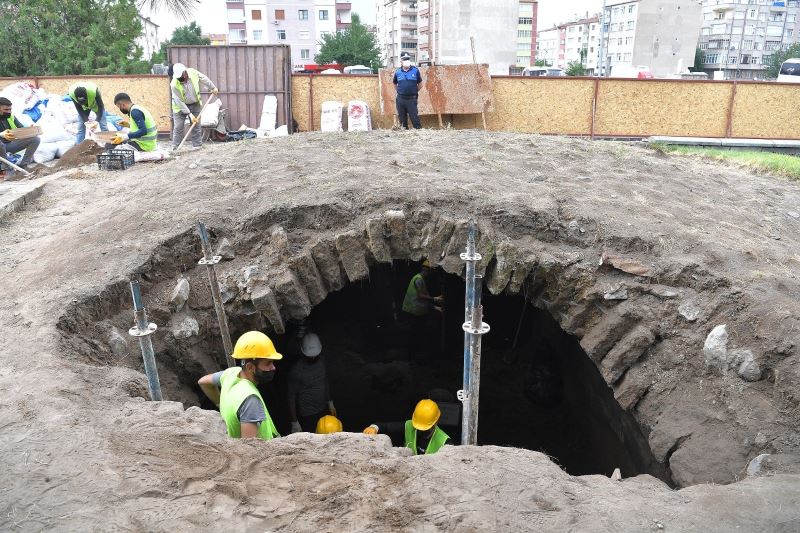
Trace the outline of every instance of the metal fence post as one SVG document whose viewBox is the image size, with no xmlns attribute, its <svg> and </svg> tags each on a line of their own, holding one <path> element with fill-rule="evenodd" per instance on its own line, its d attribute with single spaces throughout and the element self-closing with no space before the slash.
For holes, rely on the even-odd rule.
<svg viewBox="0 0 800 533">
<path fill-rule="evenodd" d="M 146 311 L 143 305 L 140 286 L 138 281 L 131 281 L 130 284 L 133 302 L 136 325 L 129 330 L 130 335 L 138 338 L 143 358 L 145 370 L 148 380 L 148 386 L 151 400 L 156 401 L 162 401 L 162 396 L 159 379 L 152 342 L 150 336 L 155 332 L 157 328 L 156 324 L 148 322 Z"/>
<path fill-rule="evenodd" d="M 226 313 L 221 298 L 215 270 L 215 265 L 220 262 L 222 256 L 213 256 L 208 234 L 205 226 L 203 222 L 198 221 L 197 225 L 200 237 L 204 257 L 198 261 L 198 265 L 205 265 L 207 269 L 212 296 L 213 301 L 221 333 L 227 363 L 229 368 L 235 366 L 232 357 L 233 348 L 229 331 Z"/>
</svg>

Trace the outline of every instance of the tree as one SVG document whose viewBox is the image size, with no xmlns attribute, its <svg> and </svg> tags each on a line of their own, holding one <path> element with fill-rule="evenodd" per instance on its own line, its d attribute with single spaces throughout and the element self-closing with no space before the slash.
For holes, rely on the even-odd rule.
<svg viewBox="0 0 800 533">
<path fill-rule="evenodd" d="M 800 58 L 800 43 L 796 43 L 785 50 L 775 50 L 766 65 L 765 74 L 767 78 L 773 79 L 778 77 L 782 63 L 788 59 L 793 58 Z"/>
<path fill-rule="evenodd" d="M 376 70 L 382 66 L 380 59 L 380 50 L 375 35 L 367 31 L 366 27 L 360 21 L 360 17 L 353 13 L 350 27 L 343 32 L 325 35 L 320 43 L 321 45 L 320 52 L 315 57 L 315 61 L 319 64 L 332 63 L 336 62 L 347 66 L 352 65 L 364 65 Z"/>
<path fill-rule="evenodd" d="M 568 64 L 565 72 L 567 76 L 586 76 L 586 69 L 583 64 L 579 61 L 573 61 Z"/>
<path fill-rule="evenodd" d="M 153 64 L 167 62 L 167 48 L 172 45 L 210 45 L 210 39 L 202 36 L 202 29 L 193 21 L 188 25 L 179 27 L 174 30 L 171 38 L 161 44 L 159 52 L 153 54 L 150 62 Z"/>
<path fill-rule="evenodd" d="M 199 4 L 200 0 L 140 0 L 140 6 L 147 7 L 151 10 L 156 11 L 162 7 L 171 12 L 179 16 L 185 20 L 191 13 L 194 9 Z"/>
<path fill-rule="evenodd" d="M 689 72 L 703 72 L 704 70 L 703 66 L 704 62 L 704 52 L 698 47 L 696 50 L 694 64 L 693 66 L 689 68 Z"/>
<path fill-rule="evenodd" d="M 540 59 L 535 61 L 534 66 L 539 67 L 545 67 L 549 66 L 546 60 L 542 59 Z"/>
<path fill-rule="evenodd" d="M 135 44 L 135 40 L 142 32 L 135 0 L 72 0 L 68 2 L 61 0 L 3 0 L 0 4 L 0 40 L 3 44 L 4 61 L 0 61 L 0 76 L 72 75 L 91 74 L 121 74 L 140 71 L 145 67 L 141 60 L 141 48 Z"/>
</svg>

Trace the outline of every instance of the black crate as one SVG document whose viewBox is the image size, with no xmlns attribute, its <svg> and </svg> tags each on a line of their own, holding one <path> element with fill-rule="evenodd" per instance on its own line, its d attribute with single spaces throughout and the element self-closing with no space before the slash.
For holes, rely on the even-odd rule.
<svg viewBox="0 0 800 533">
<path fill-rule="evenodd" d="M 120 147 L 97 155 L 97 162 L 100 170 L 123 170 L 132 166 L 135 162 L 134 155 L 134 150 L 128 148 Z"/>
</svg>

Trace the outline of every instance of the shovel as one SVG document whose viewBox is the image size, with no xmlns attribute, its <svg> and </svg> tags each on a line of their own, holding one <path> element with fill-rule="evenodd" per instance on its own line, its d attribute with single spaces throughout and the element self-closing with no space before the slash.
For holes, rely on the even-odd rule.
<svg viewBox="0 0 800 533">
<path fill-rule="evenodd" d="M 200 118 L 203 111 L 210 102 L 215 95 L 212 93 L 206 101 L 202 107 L 200 112 L 197 117 L 197 122 L 192 124 L 179 145 L 175 150 L 176 153 L 180 149 L 186 141 L 196 125 L 200 122 Z"/>
</svg>

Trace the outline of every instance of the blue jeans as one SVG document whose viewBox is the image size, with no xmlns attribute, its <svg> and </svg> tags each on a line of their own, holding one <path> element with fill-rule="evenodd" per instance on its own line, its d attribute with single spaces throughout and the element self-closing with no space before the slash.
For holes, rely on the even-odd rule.
<svg viewBox="0 0 800 533">
<path fill-rule="evenodd" d="M 85 121 L 79 116 L 79 130 L 77 138 L 77 143 L 81 143 L 85 139 L 86 135 Z M 96 118 L 99 123 L 101 131 L 108 131 L 108 126 L 106 121 L 107 113 L 104 109 L 102 116 Z"/>
</svg>

